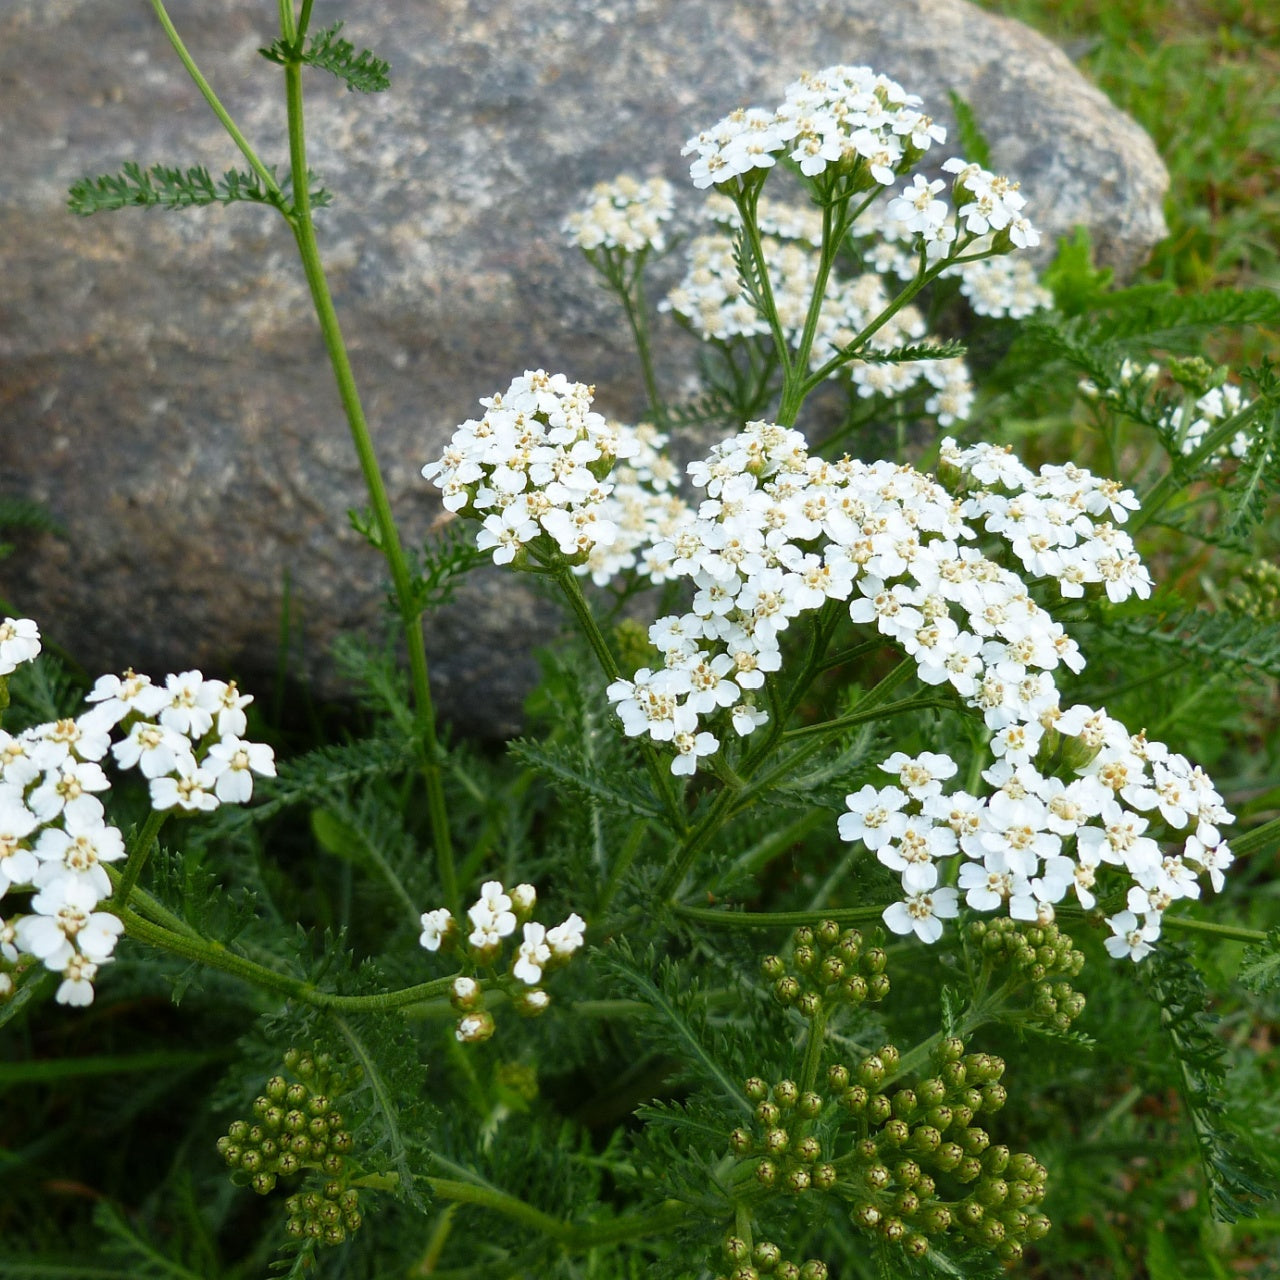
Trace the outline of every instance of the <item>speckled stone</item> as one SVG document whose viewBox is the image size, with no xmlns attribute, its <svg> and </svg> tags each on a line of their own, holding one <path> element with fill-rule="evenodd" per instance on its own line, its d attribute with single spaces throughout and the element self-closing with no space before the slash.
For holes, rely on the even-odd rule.
<svg viewBox="0 0 1280 1280">
<path fill-rule="evenodd" d="M 330 642 L 343 630 L 378 628 L 385 591 L 380 558 L 349 530 L 344 513 L 364 496 L 288 229 L 271 211 L 238 206 L 174 214 L 132 210 L 82 221 L 65 212 L 65 187 L 81 175 L 115 170 L 125 161 L 207 164 L 215 173 L 240 163 L 143 4 L 115 0 L 9 0 L 0 13 L 0 108 L 5 152 L 0 201 L 0 491 L 45 502 L 66 533 L 22 538 L 20 554 L 0 564 L 0 591 L 91 669 L 236 671 L 249 685 L 275 668 L 286 580 L 292 604 L 290 670 L 334 689 Z M 367 98 L 318 73 L 309 77 L 310 163 L 338 200 L 319 215 L 321 241 L 394 505 L 414 543 L 440 511 L 418 471 L 477 402 L 526 368 L 543 366 L 598 385 L 598 407 L 623 417 L 637 412 L 641 393 L 620 319 L 557 228 L 584 188 L 623 169 L 671 176 L 696 203 L 679 150 L 686 137 L 741 103 L 773 105 L 796 73 L 840 61 L 866 63 L 899 79 L 946 122 L 948 87 L 970 102 L 991 142 L 994 166 L 1021 179 L 1033 219 L 1052 235 L 1085 223 L 1107 262 L 1129 271 L 1164 232 L 1160 202 L 1168 178 L 1148 138 L 1081 78 L 1061 51 L 1026 28 L 956 0 L 700 0 L 527 0 L 415 0 L 411 5 L 349 0 L 347 36 L 393 60 L 393 91 Z M 556 615 L 517 576 L 488 571 L 428 624 L 428 645 L 443 709 L 465 732 L 509 731 L 533 672 L 526 642 L 554 640 Z M 195 57 L 261 154 L 286 169 L 279 70 L 259 57 L 275 7 L 260 0 L 173 1 L 171 13 Z M 692 368 L 687 340 L 665 324 L 657 332 L 659 368 L 676 379 Z M 316 27 L 338 12 L 319 0 Z"/>
</svg>

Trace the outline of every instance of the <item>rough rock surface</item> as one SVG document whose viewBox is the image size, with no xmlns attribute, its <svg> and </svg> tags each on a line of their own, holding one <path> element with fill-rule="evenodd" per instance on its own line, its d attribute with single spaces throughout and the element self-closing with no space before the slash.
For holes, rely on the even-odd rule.
<svg viewBox="0 0 1280 1280">
<path fill-rule="evenodd" d="M 172 54 L 147 5 L 116 0 L 9 0 L 0 13 L 0 106 L 5 154 L 0 183 L 0 489 L 47 503 L 67 535 L 23 538 L 20 554 L 0 564 L 0 590 L 91 669 L 235 671 L 248 681 L 275 668 L 284 582 L 291 582 L 294 671 L 328 680 L 330 640 L 347 628 L 377 626 L 383 589 L 380 559 L 346 528 L 345 509 L 362 503 L 362 487 L 286 226 L 271 212 L 241 205 L 176 214 L 132 210 L 81 221 L 65 212 L 65 187 L 76 178 L 136 161 L 238 166 L 239 159 Z M 701 0 L 529 0 L 416 0 L 410 5 L 347 0 L 348 36 L 393 60 L 392 92 L 367 98 L 316 72 L 309 77 L 310 163 L 339 200 L 320 215 L 321 240 L 396 510 L 416 539 L 439 511 L 417 471 L 476 403 L 525 368 L 543 366 L 597 384 L 599 408 L 626 417 L 642 403 L 622 324 L 557 228 L 584 188 L 622 170 L 668 174 L 695 200 L 678 149 L 689 135 L 739 104 L 773 105 L 796 73 L 840 61 L 866 63 L 899 79 L 946 122 L 948 87 L 970 102 L 991 142 L 994 166 L 1021 179 L 1033 218 L 1053 235 L 1085 222 L 1108 262 L 1130 269 L 1164 231 L 1160 207 L 1167 176 L 1147 137 L 1079 76 L 1059 49 L 1023 27 L 956 0 Z M 428 645 L 444 709 L 466 731 L 510 728 L 531 673 L 524 641 L 554 635 L 550 614 L 514 575 L 492 572 L 429 624 Z M 278 70 L 254 52 L 272 39 L 273 5 L 257 0 L 173 1 L 172 15 L 197 60 L 261 154 L 287 168 Z M 659 363 L 675 376 L 688 366 L 685 339 L 660 327 Z M 313 30 L 337 16 L 320 0 Z"/>
</svg>

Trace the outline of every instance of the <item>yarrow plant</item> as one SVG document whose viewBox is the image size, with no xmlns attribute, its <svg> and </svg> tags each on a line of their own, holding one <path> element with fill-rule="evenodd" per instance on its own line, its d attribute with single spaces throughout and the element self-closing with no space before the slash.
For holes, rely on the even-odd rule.
<svg viewBox="0 0 1280 1280">
<path fill-rule="evenodd" d="M 153 681 L 130 670 L 78 688 L 24 617 L 0 625 L 0 950 L 0 1017 L 45 1044 L 42 1000 L 96 1008 L 77 1025 L 89 1072 L 151 1070 L 165 1111 L 193 1118 L 149 1194 L 63 1169 L 47 1185 L 94 1185 L 99 1212 L 58 1211 L 68 1252 L 96 1260 L 103 1231 L 125 1268 L 186 1274 L 760 1277 L 1074 1275 L 1090 1231 L 1120 1231 L 1097 1187 L 1134 1187 L 1122 1209 L 1157 1276 L 1179 1211 L 1233 1220 L 1274 1194 L 1274 1159 L 1242 1133 L 1204 978 L 1186 944 L 1248 943 L 1241 976 L 1263 993 L 1280 973 L 1280 934 L 1230 921 L 1276 832 L 1272 779 L 1232 764 L 1227 736 L 1256 734 L 1247 697 L 1229 726 L 1207 694 L 1245 673 L 1280 674 L 1273 564 L 1251 564 L 1222 606 L 1175 613 L 1167 587 L 1195 538 L 1229 556 L 1265 520 L 1276 481 L 1280 387 L 1269 367 L 1229 374 L 1152 338 L 1179 331 L 1142 290 L 1110 292 L 1067 245 L 1048 269 L 1031 195 L 994 170 L 964 104 L 954 103 L 967 159 L 910 89 L 864 66 L 801 73 L 774 108 L 744 106 L 688 139 L 686 192 L 652 173 L 597 184 L 562 229 L 623 308 L 649 401 L 634 426 L 610 415 L 619 392 L 575 380 L 591 371 L 495 370 L 494 391 L 420 467 L 439 536 L 416 556 L 401 543 L 324 275 L 312 210 L 331 198 L 307 171 L 301 75 L 319 67 L 364 93 L 387 87 L 388 65 L 286 2 L 267 59 L 284 70 L 292 170 L 285 182 L 258 157 L 154 0 L 171 44 L 249 165 L 215 183 L 203 169 L 135 166 L 73 187 L 74 210 L 250 201 L 276 209 L 295 235 L 370 499 L 353 523 L 384 557 L 406 660 L 358 643 L 340 654 L 366 691 L 335 742 L 294 751 L 289 717 L 194 669 Z M 438 728 L 422 618 L 479 565 L 558 594 L 573 632 L 545 654 L 523 736 L 503 752 Z M 131 1011 L 172 995 L 186 1040 L 119 1065 Z M 698 348 L 703 387 L 683 403 L 664 393 L 653 355 L 657 323 Z M 1069 455 L 1019 397 L 1044 396 L 1094 434 Z M 0 1272 L 54 1267 L 41 1230 L 0 1247 Z M 646 302 L 646 270 L 672 251 L 684 256 L 655 309 Z M 1200 654 L 1217 665 L 1176 700 L 1168 671 Z M 186 1072 L 222 1073 L 201 1114 Z M 1156 1114 L 1172 1171 L 1152 1176 Z"/>
</svg>

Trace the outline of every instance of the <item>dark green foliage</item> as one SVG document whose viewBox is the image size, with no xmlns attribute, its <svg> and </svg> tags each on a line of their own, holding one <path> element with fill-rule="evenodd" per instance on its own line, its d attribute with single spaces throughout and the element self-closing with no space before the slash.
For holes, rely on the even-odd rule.
<svg viewBox="0 0 1280 1280">
<path fill-rule="evenodd" d="M 858 350 L 858 358 L 867 363 L 908 363 L 927 360 L 942 360 L 963 356 L 967 350 L 966 346 L 957 340 L 938 343 L 924 343 L 901 346 L 887 350 L 881 350 L 870 347 Z"/>
<path fill-rule="evenodd" d="M 292 203 L 278 180 L 275 192 L 269 189 L 258 174 L 251 171 L 229 170 L 215 180 L 206 168 L 198 165 L 185 168 L 156 164 L 147 169 L 134 162 L 126 162 L 119 173 L 82 179 L 70 186 L 68 204 L 73 213 L 83 216 L 130 207 L 158 207 L 174 210 L 201 206 L 244 202 L 269 205 L 288 213 Z M 322 187 L 315 187 L 308 193 L 311 206 L 321 207 L 332 203 L 332 196 Z"/>
<path fill-rule="evenodd" d="M 390 64 L 366 49 L 357 53 L 353 44 L 340 36 L 345 23 L 337 22 L 308 38 L 301 53 L 279 38 L 268 47 L 258 50 L 263 57 L 282 66 L 299 63 L 327 71 L 345 82 L 349 91 L 368 93 L 382 92 L 390 87 Z"/>
<path fill-rule="evenodd" d="M 1240 1135 L 1226 1123 L 1224 1096 L 1227 1079 L 1226 1049 L 1215 1030 L 1216 1019 L 1209 1010 L 1209 993 L 1186 948 L 1166 942 L 1142 965 L 1139 975 L 1143 988 L 1159 1008 L 1162 1029 L 1177 1066 L 1180 1091 L 1190 1116 L 1213 1215 L 1220 1221 L 1231 1222 L 1257 1213 L 1260 1200 L 1273 1198 L 1280 1189 L 1270 1183 Z"/>
</svg>

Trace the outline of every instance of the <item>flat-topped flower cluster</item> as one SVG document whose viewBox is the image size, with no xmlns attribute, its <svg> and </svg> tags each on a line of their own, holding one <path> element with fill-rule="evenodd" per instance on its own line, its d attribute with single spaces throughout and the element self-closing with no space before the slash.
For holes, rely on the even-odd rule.
<svg viewBox="0 0 1280 1280">
<path fill-rule="evenodd" d="M 544 974 L 566 964 L 585 941 L 585 921 L 574 912 L 552 929 L 531 919 L 537 903 L 536 887 L 525 882 L 507 891 L 499 880 L 484 882 L 479 897 L 467 912 L 467 925 L 461 926 L 445 906 L 422 913 L 419 944 L 432 953 L 457 946 L 471 969 L 495 969 L 500 963 L 506 940 L 520 928 L 523 936 L 510 960 L 509 973 L 519 1011 L 529 1017 L 544 1012 L 551 999 L 542 986 Z M 475 1042 L 490 1038 L 494 1029 L 493 1017 L 482 1007 L 483 988 L 479 979 L 464 973 L 453 982 L 452 1003 L 463 1015 L 455 1028 L 458 1041 Z M 464 938 L 463 931 L 469 924 L 471 930 Z"/>
<path fill-rule="evenodd" d="M 476 545 L 493 553 L 494 563 L 522 565 L 529 554 L 540 560 L 556 551 L 601 583 L 624 568 L 635 568 L 662 582 L 663 566 L 645 556 L 646 548 L 685 519 L 688 509 L 671 491 L 673 468 L 660 450 L 667 437 L 645 423 L 637 428 L 607 419 L 591 409 L 593 388 L 537 369 L 513 380 L 507 391 L 481 401 L 487 410 L 483 418 L 459 426 L 440 459 L 423 467 L 422 474 L 441 490 L 445 508 L 482 522 Z"/>
<path fill-rule="evenodd" d="M 205 811 L 250 799 L 253 775 L 275 776 L 274 756 L 269 746 L 244 740 L 247 706 L 252 700 L 232 683 L 204 679 L 197 670 L 168 676 L 163 686 L 133 672 L 100 677 L 87 699 L 91 708 L 80 716 L 35 726 L 16 735 L 0 730 L 0 899 L 12 889 L 33 889 L 29 912 L 0 922 L 0 996 L 13 990 L 9 969 L 29 955 L 63 976 L 56 997 L 61 1004 L 88 1005 L 99 966 L 109 962 L 124 925 L 117 916 L 99 908 L 112 894 L 112 884 L 105 867 L 127 857 L 123 834 L 107 821 L 101 798 L 112 786 L 102 766 L 109 755 L 120 768 L 138 768 L 148 780 L 153 810 Z"/>
<path fill-rule="evenodd" d="M 759 421 L 712 449 L 707 460 L 690 465 L 691 483 L 707 494 L 694 519 L 653 553 L 670 563 L 672 575 L 689 579 L 695 592 L 690 612 L 659 619 L 648 634 L 663 656 L 663 666 L 614 683 L 609 691 L 627 732 L 674 746 L 673 773 L 692 774 L 698 759 L 720 748 L 709 724 L 722 709 L 730 713 L 734 729 L 745 737 L 768 718 L 754 700 L 767 675 L 781 665 L 780 636 L 796 618 L 832 600 L 846 601 L 853 622 L 871 624 L 913 656 L 922 681 L 948 685 L 984 715 L 1000 755 L 1015 730 L 1024 733 L 1057 698 L 1052 671 L 1084 666 L 1078 646 L 1032 598 L 1020 577 L 972 545 L 984 526 L 1007 540 L 1033 577 L 1055 573 L 1064 594 L 1084 582 L 1105 580 L 1113 599 L 1149 590 L 1149 577 L 1110 524 L 1094 524 L 1093 513 L 1125 514 L 1133 498 L 1079 469 L 1052 469 L 1033 477 L 1009 453 L 984 446 L 945 454 L 963 488 L 958 496 L 909 466 L 812 457 L 801 433 Z"/>
<path fill-rule="evenodd" d="M 671 183 L 661 178 L 641 180 L 629 175 L 621 175 L 611 181 L 599 183 L 592 189 L 588 207 L 568 215 L 562 229 L 576 245 L 589 252 L 598 249 L 617 249 L 634 255 L 650 249 L 661 253 L 666 247 L 664 224 L 670 220 L 674 211 L 674 189 Z"/>
<path fill-rule="evenodd" d="M 758 108 L 740 108 L 688 141 L 681 154 L 696 156 L 689 173 L 696 188 L 719 186 L 758 170 L 771 168 L 785 155 L 807 177 L 816 178 L 829 172 L 847 173 L 856 167 L 863 169 L 874 183 L 890 186 L 901 168 L 915 163 L 934 142 L 945 141 L 945 130 L 918 109 L 923 101 L 893 80 L 866 67 L 838 65 L 803 75 L 786 88 L 784 100 L 773 112 Z"/>
</svg>

